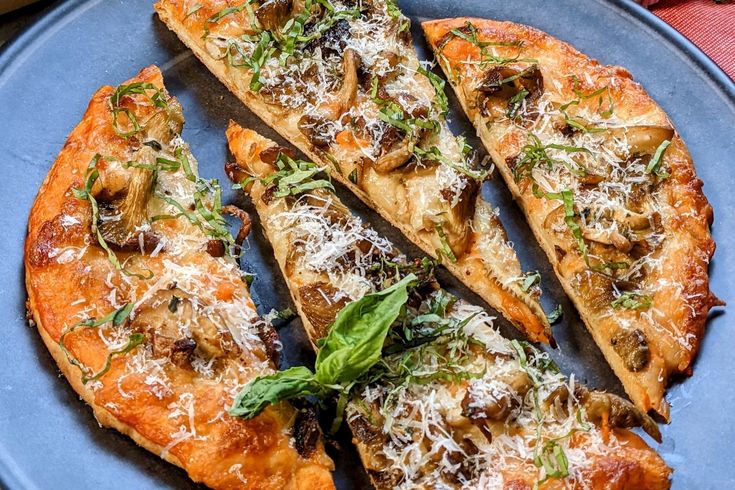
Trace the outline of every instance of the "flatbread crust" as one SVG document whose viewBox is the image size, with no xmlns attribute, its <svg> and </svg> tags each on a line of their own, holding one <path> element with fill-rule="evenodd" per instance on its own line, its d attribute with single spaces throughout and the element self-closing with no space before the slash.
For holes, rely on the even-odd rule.
<svg viewBox="0 0 735 490">
<path fill-rule="evenodd" d="M 514 23 L 472 18 L 458 18 L 424 22 L 423 30 L 464 109 L 526 216 L 532 229 L 590 332 L 632 399 L 643 410 L 653 410 L 668 419 L 669 407 L 663 395 L 669 379 L 678 373 L 689 375 L 703 335 L 708 313 L 711 307 L 723 304 L 708 288 L 708 265 L 716 248 L 709 231 L 713 214 L 684 143 L 665 113 L 624 68 L 598 64 L 569 45 L 535 29 Z M 545 161 L 528 172 L 521 167 L 530 164 L 528 145 L 535 143 L 531 134 L 538 136 L 536 150 L 543 146 L 554 155 L 556 166 Z M 574 157 L 598 174 L 571 177 L 558 170 L 564 160 L 576 172 Z M 560 197 L 548 191 L 566 187 L 573 192 L 574 211 L 565 212 Z M 580 225 L 590 263 L 586 263 L 573 225 Z M 509 107 L 523 85 L 525 92 L 517 106 Z M 604 264 L 614 264 L 625 264 L 619 270 Z M 572 226 L 563 222 L 572 214 Z M 655 150 L 662 150 L 657 164 Z"/>
<path fill-rule="evenodd" d="M 644 488 L 653 490 L 669 488 L 671 471 L 660 457 L 635 434 L 628 429 L 611 429 L 607 422 L 621 415 L 616 409 L 602 417 L 601 427 L 574 428 L 556 440 L 569 442 L 575 455 L 567 478 L 551 477 L 539 482 L 539 469 L 525 452 L 521 458 L 515 448 L 524 447 L 523 434 L 532 438 L 538 433 L 535 425 L 525 426 L 519 421 L 526 418 L 488 421 L 493 441 L 507 439 L 488 448 L 484 444 L 486 436 L 478 435 L 464 412 L 460 417 L 457 401 L 466 390 L 466 382 L 429 383 L 429 410 L 437 410 L 410 424 L 414 440 L 404 446 L 392 446 L 389 440 L 401 440 L 404 433 L 399 423 L 395 433 L 384 433 L 382 414 L 375 408 L 373 396 L 349 402 L 345 415 L 363 463 L 376 489 L 422 487 L 435 485 L 450 488 L 538 488 L 542 490 L 567 488 L 616 489 Z M 390 256 L 401 252 L 370 232 L 352 217 L 346 207 L 330 192 L 316 191 L 279 198 L 273 198 L 274 185 L 266 183 L 276 170 L 274 163 L 264 161 L 265 155 L 271 160 L 281 151 L 289 151 L 255 132 L 231 122 L 227 131 L 229 146 L 236 160 L 225 168 L 232 179 L 241 182 L 244 173 L 252 177 L 244 189 L 252 200 L 310 340 L 314 344 L 326 335 L 342 303 L 328 299 L 342 297 L 345 293 L 346 275 L 361 274 L 356 264 L 353 272 L 341 261 L 355 252 L 346 247 L 344 257 L 330 258 L 338 264 L 339 271 L 328 273 L 329 263 L 321 261 L 311 266 L 310 252 L 319 254 L 335 245 L 325 236 L 322 248 L 312 248 L 309 244 L 317 236 L 305 237 L 301 232 L 324 236 L 328 233 L 316 223 L 327 227 L 337 243 L 343 248 L 347 239 L 339 230 L 344 229 L 356 234 L 355 245 L 364 251 L 366 238 L 370 238 Z M 490 372 L 519 374 L 518 366 L 506 352 L 487 368 Z M 407 398 L 407 409 L 392 412 L 398 420 L 409 412 L 421 418 L 421 400 Z M 489 341 L 498 352 L 508 348 L 510 342 L 496 333 L 486 332 L 483 342 Z M 463 443 L 464 456 L 454 452 L 452 443 L 441 439 L 446 434 Z M 473 318 L 482 318 L 482 310 L 458 300 Z M 488 451 L 487 467 L 473 468 L 471 461 L 483 461 L 482 451 Z M 653 434 L 657 433 L 654 422 L 644 415 L 642 422 Z M 430 437 L 421 435 L 421 424 L 426 424 Z M 411 455 L 404 458 L 414 463 L 398 464 L 403 453 Z M 428 452 L 434 455 L 428 462 L 420 458 Z M 585 405 L 584 409 L 593 417 L 595 409 Z M 632 409 L 631 416 L 638 411 L 629 402 L 624 401 Z M 450 460 L 449 469 L 440 462 Z M 368 406 L 376 411 L 365 415 Z M 463 487 L 461 478 L 469 479 Z"/>
<path fill-rule="evenodd" d="M 125 139 L 113 131 L 110 98 L 115 89 L 106 85 L 94 95 L 80 124 L 73 130 L 40 189 L 30 214 L 25 256 L 28 309 L 43 341 L 72 387 L 91 408 L 100 424 L 128 435 L 140 445 L 185 470 L 193 480 L 215 488 L 333 488 L 331 474 L 332 464 L 319 441 L 308 457 L 301 456 L 295 448 L 292 437 L 296 412 L 289 404 L 281 404 L 248 421 L 231 417 L 225 413 L 237 389 L 256 375 L 274 370 L 265 345 L 254 333 L 256 324 L 265 325 L 258 317 L 234 258 L 212 256 L 206 251 L 211 238 L 182 216 L 151 222 L 149 231 L 158 235 L 162 246 L 156 253 L 116 252 L 126 270 L 117 270 L 90 231 L 91 219 L 90 202 L 76 197 L 72 190 L 84 188 L 86 168 L 97 153 L 103 155 L 97 166 L 105 189 L 112 170 L 131 171 L 118 164 L 135 158 L 142 144 L 136 137 Z M 123 85 L 152 84 L 143 94 L 125 96 L 121 102 L 144 127 L 162 110 L 149 99 L 158 89 L 168 111 L 179 104 L 165 92 L 160 71 L 151 65 Z M 170 192 L 169 196 L 191 199 L 194 187 L 181 170 L 160 172 L 154 192 Z M 136 305 L 120 325 L 81 328 L 65 335 L 66 354 L 59 344 L 62 335 L 79 321 L 103 317 L 125 303 Z M 108 371 L 97 379 L 86 382 L 72 360 L 80 362 L 88 372 L 100 372 L 107 358 L 134 332 L 143 332 L 144 340 L 128 352 L 114 355 Z M 174 326 L 196 338 L 194 350 L 177 359 L 165 335 Z M 152 197 L 148 203 L 149 216 L 172 210 Z M 187 155 L 194 175 L 197 164 L 180 138 L 170 143 Z M 201 309 L 205 307 L 219 321 L 207 323 Z M 201 330 L 206 325 L 219 329 L 217 334 Z M 173 158 L 166 147 L 157 155 Z M 233 336 L 238 332 L 252 337 L 237 339 Z M 179 295 L 172 307 L 171 292 Z M 168 299 L 162 303 L 157 299 L 159 294 Z"/>
<path fill-rule="evenodd" d="M 439 250 L 446 247 L 435 228 L 435 223 L 456 211 L 462 213 L 460 239 L 449 238 L 456 260 L 445 259 L 442 264 L 459 279 L 507 318 L 533 341 L 552 342 L 551 329 L 538 299 L 540 288 L 523 288 L 524 275 L 517 257 L 492 206 L 483 200 L 475 188 L 468 186 L 458 205 L 450 206 L 446 200 L 434 167 L 417 171 L 410 168 L 399 168 L 388 173 L 377 172 L 365 162 L 358 138 L 343 130 L 328 149 L 318 148 L 299 128 L 303 107 L 291 109 L 274 103 L 262 94 L 251 90 L 251 71 L 243 67 L 242 61 L 228 62 L 227 50 L 235 51 L 230 42 L 241 43 L 240 34 L 258 35 L 251 26 L 248 12 L 242 9 L 220 16 L 228 8 L 237 8 L 228 2 L 211 0 L 193 3 L 181 0 L 161 0 L 154 5 L 160 18 L 183 41 L 214 75 L 252 111 L 315 162 L 332 168 L 334 177 L 429 255 L 436 257 Z M 409 34 L 397 35 L 398 40 L 385 41 L 385 54 L 374 57 L 374 64 L 387 63 L 393 46 L 398 45 L 409 71 L 415 72 L 419 65 Z M 461 149 L 443 119 L 436 143 L 450 153 L 460 154 Z M 408 97 L 433 97 L 434 90 L 426 77 L 414 75 Z M 400 28 L 403 17 L 399 12 L 395 20 L 384 15 L 386 22 L 395 22 L 394 35 Z M 370 4 L 369 9 L 386 10 L 385 2 L 377 1 Z M 358 100 L 369 98 L 369 89 L 358 88 Z M 324 96 L 330 89 L 324 87 L 320 92 Z M 444 231 L 449 235 L 451 230 L 445 225 Z M 293 2 L 270 2 L 289 5 Z M 359 179 L 350 178 L 358 173 Z M 480 234 L 473 230 L 486 230 Z"/>
</svg>

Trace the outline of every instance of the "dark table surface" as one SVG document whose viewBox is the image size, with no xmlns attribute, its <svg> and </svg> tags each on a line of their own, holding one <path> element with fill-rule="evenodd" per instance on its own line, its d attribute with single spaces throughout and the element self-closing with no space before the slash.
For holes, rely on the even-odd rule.
<svg viewBox="0 0 735 490">
<path fill-rule="evenodd" d="M 0 15 L 0 48 L 9 40 L 13 38 L 18 33 L 26 26 L 42 15 L 47 10 L 55 4 L 57 0 L 43 0 L 12 12 Z"/>
</svg>

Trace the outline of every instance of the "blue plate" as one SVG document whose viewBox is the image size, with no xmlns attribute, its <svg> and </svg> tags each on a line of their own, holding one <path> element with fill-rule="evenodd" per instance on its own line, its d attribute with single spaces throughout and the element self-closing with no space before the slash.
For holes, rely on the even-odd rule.
<svg viewBox="0 0 735 490">
<path fill-rule="evenodd" d="M 281 141 L 201 66 L 153 14 L 151 1 L 72 0 L 62 3 L 4 49 L 0 55 L 0 170 L 0 257 L 0 271 L 5 278 L 0 288 L 3 333 L 0 360 L 0 483 L 12 489 L 124 489 L 197 488 L 182 471 L 137 447 L 133 442 L 111 430 L 100 429 L 89 410 L 61 377 L 38 335 L 25 321 L 22 254 L 28 213 L 36 192 L 71 129 L 79 121 L 93 92 L 102 84 L 118 84 L 149 63 L 162 67 L 169 90 L 181 100 L 187 120 L 184 134 L 199 159 L 203 176 L 225 179 L 222 167 L 228 157 L 223 132 L 229 117 Z M 720 246 L 711 269 L 713 290 L 727 301 L 735 301 L 735 252 L 730 238 L 735 228 L 735 84 L 706 57 L 678 33 L 628 0 L 519 0 L 511 1 L 489 0 L 401 0 L 400 5 L 414 21 L 414 37 L 423 57 L 428 53 L 417 24 L 424 19 L 467 15 L 516 21 L 543 29 L 605 63 L 625 65 L 670 115 L 688 145 L 716 213 L 715 238 Z M 735 427 L 732 416 L 735 387 L 732 332 L 726 331 L 726 315 L 714 313 L 692 377 L 679 382 L 669 390 L 672 424 L 662 427 L 664 442 L 657 448 L 674 469 L 674 489 L 735 489 Z M 555 327 L 559 348 L 550 353 L 566 373 L 574 373 L 590 386 L 623 392 L 565 296 L 506 189 L 498 179 L 485 184 L 484 193 L 501 211 L 501 215 L 526 269 L 540 269 L 544 280 L 546 308 L 561 302 L 566 312 L 563 322 Z M 267 243 L 256 227 L 242 266 L 258 274 L 252 291 L 263 312 L 290 304 Z M 346 434 L 341 434 L 331 452 L 337 464 L 336 478 L 340 488 L 368 488 L 367 481 Z M 287 347 L 285 364 L 310 363 L 313 357 L 297 320 L 279 327 Z M 345 201 L 410 254 L 419 255 L 397 232 L 339 188 Z M 475 302 L 480 300 L 444 274 L 441 278 L 460 295 Z M 474 133 L 459 112 L 453 114 L 456 130 Z M 518 336 L 514 330 L 499 320 L 504 334 Z M 225 199 L 241 200 L 231 191 Z"/>
</svg>

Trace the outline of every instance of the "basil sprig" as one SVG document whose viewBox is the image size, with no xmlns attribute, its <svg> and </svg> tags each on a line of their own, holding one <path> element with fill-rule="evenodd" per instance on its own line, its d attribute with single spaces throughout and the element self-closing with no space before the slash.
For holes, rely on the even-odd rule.
<svg viewBox="0 0 735 490">
<path fill-rule="evenodd" d="M 310 395 L 324 397 L 335 391 L 345 392 L 363 375 L 381 359 L 383 346 L 391 326 L 399 316 L 407 301 L 409 288 L 418 280 L 414 274 L 409 274 L 397 283 L 379 292 L 372 293 L 348 304 L 340 311 L 327 336 L 317 343 L 319 348 L 314 372 L 303 366 L 295 367 L 266 376 L 258 377 L 246 385 L 236 397 L 229 411 L 230 415 L 249 419 L 255 417 L 267 406 L 281 401 Z"/>
</svg>

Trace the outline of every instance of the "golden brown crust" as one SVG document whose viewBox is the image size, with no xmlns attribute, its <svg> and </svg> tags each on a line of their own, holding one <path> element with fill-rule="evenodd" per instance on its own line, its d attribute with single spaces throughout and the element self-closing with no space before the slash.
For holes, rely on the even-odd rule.
<svg viewBox="0 0 735 490">
<path fill-rule="evenodd" d="M 267 238 L 273 247 L 275 256 L 310 339 L 314 343 L 323 336 L 304 312 L 304 303 L 297 293 L 302 287 L 315 281 L 328 281 L 327 275 L 317 275 L 302 268 L 294 268 L 288 266 L 289 246 L 288 236 L 274 218 L 289 209 L 284 199 L 270 200 L 263 198 L 268 189 L 259 181 L 274 172 L 274 167 L 262 161 L 260 154 L 268 148 L 276 146 L 274 142 L 249 129 L 243 128 L 231 121 L 226 132 L 229 146 L 235 158 L 235 164 L 228 164 L 228 172 L 231 176 L 240 171 L 256 177 L 255 181 L 244 189 L 250 196 L 261 218 Z M 548 479 L 537 487 L 543 490 L 569 488 L 617 489 L 642 488 L 654 490 L 669 488 L 671 471 L 657 454 L 637 435 L 627 430 L 610 429 L 603 425 L 602 436 L 606 443 L 614 439 L 618 445 L 614 450 L 592 450 L 585 456 L 587 463 L 578 480 L 571 482 L 566 479 Z M 391 488 L 388 468 L 372 433 L 367 429 L 361 431 L 353 427 L 353 441 L 376 489 Z M 530 460 L 520 461 L 509 456 L 499 470 L 503 488 L 532 489 L 537 483 L 538 468 Z M 573 447 L 596 447 L 590 440 L 596 436 L 591 433 L 579 432 L 574 435 Z M 331 201 L 335 207 L 341 206 L 338 200 Z"/>
<path fill-rule="evenodd" d="M 250 109 L 285 138 L 306 154 L 313 161 L 334 167 L 333 178 L 347 187 L 367 205 L 377 212 L 429 255 L 437 257 L 436 233 L 434 229 L 417 229 L 411 219 L 401 215 L 401 211 L 416 205 L 405 193 L 401 194 L 388 189 L 384 176 L 370 170 L 372 177 L 377 183 L 373 188 L 357 185 L 328 158 L 310 143 L 305 135 L 297 128 L 300 113 L 267 104 L 264 99 L 248 89 L 250 78 L 247 71 L 230 66 L 221 59 L 216 59 L 207 52 L 202 36 L 208 19 L 230 4 L 222 1 L 199 2 L 203 7 L 188 16 L 188 3 L 180 0 L 160 0 L 154 7 L 166 25 L 173 30 L 216 77 Z M 495 273 L 506 272 L 501 260 L 484 258 L 477 245 L 477 238 L 470 235 L 469 240 L 472 244 L 464 254 L 459 254 L 456 263 L 446 259 L 443 265 L 452 273 L 528 335 L 532 341 L 548 343 L 551 338 L 551 329 L 536 296 L 520 289 L 508 276 L 502 278 L 504 285 Z M 359 153 L 359 145 L 354 138 L 344 138 L 340 151 L 353 156 Z M 231 16 L 231 26 L 248 26 L 249 22 L 244 11 Z M 513 251 L 508 250 L 512 257 L 507 261 L 514 262 L 511 270 L 519 269 L 518 274 L 510 274 L 517 279 L 520 274 L 520 267 Z M 493 218 L 494 222 L 490 224 L 505 239 L 501 223 Z M 478 195 L 471 207 L 490 206 Z M 411 172 L 398 175 L 399 180 L 411 179 Z"/>
<path fill-rule="evenodd" d="M 597 343 L 632 398 L 642 410 L 655 410 L 667 419 L 669 408 L 663 396 L 668 379 L 675 373 L 691 374 L 691 366 L 699 347 L 710 308 L 722 304 L 709 290 L 707 268 L 715 248 L 709 230 L 712 219 L 712 210 L 701 190 L 702 183 L 697 177 L 690 157 L 683 142 L 666 115 L 624 68 L 602 65 L 580 53 L 571 46 L 535 29 L 518 24 L 481 19 L 458 18 L 425 22 L 423 26 L 427 39 L 435 51 L 466 112 L 475 125 L 506 182 L 526 214 L 534 234 L 546 252 L 567 293 L 571 297 Z M 672 132 L 671 143 L 664 154 L 661 165 L 669 169 L 671 177 L 661 181 L 655 191 L 666 239 L 655 257 L 661 264 L 646 280 L 649 285 L 656 285 L 652 298 L 652 321 L 644 321 L 642 312 L 593 308 L 591 297 L 581 291 L 596 288 L 596 278 L 573 253 L 561 258 L 557 250 L 564 248 L 543 225 L 551 206 L 548 199 L 534 196 L 531 185 L 515 178 L 510 164 L 527 141 L 522 131 L 505 130 L 502 122 L 490 129 L 488 116 L 482 113 L 475 102 L 477 95 L 471 73 L 480 76 L 466 61 L 480 59 L 480 47 L 450 33 L 455 29 L 465 29 L 468 22 L 475 26 L 479 40 L 493 43 L 522 41 L 522 47 L 497 47 L 495 52 L 503 56 L 534 60 L 540 69 L 545 93 L 560 104 L 579 98 L 579 93 L 587 94 L 605 90 L 599 104 L 609 108 L 619 126 L 644 125 Z M 634 372 L 627 368 L 611 344 L 618 327 L 610 315 L 624 318 L 645 334 L 652 357 L 645 368 Z M 598 103 L 598 98 L 589 101 L 581 100 L 580 107 Z"/>
<path fill-rule="evenodd" d="M 220 382 L 192 368 L 173 364 L 167 357 L 146 358 L 156 333 L 146 333 L 146 339 L 128 354 L 114 357 L 110 370 L 96 381 L 84 383 L 80 373 L 59 345 L 60 337 L 72 324 L 90 317 L 99 318 L 116 309 L 116 303 L 137 298 L 142 302 L 132 314 L 143 311 L 145 294 L 154 290 L 165 269 L 184 267 L 208 273 L 201 300 L 208 303 L 210 297 L 254 314 L 254 305 L 232 259 L 218 259 L 205 252 L 207 237 L 182 219 L 165 220 L 154 223 L 152 228 L 163 236 L 188 236 L 190 249 L 174 256 L 164 249 L 156 256 L 119 253 L 121 260 L 134 257 L 127 265 L 148 269 L 155 275 L 149 280 L 124 276 L 111 264 L 90 231 L 90 203 L 74 196 L 72 188 L 83 188 L 85 170 L 96 153 L 128 161 L 139 143 L 117 136 L 112 128 L 109 100 L 114 88 L 105 86 L 95 94 L 80 124 L 73 130 L 40 189 L 30 215 L 25 252 L 26 282 L 29 310 L 43 340 L 73 389 L 91 406 L 100 424 L 119 430 L 150 451 L 186 470 L 192 479 L 214 488 L 333 488 L 330 471 L 333 466 L 320 444 L 312 457 L 303 459 L 292 446 L 289 433 L 295 411 L 285 403 L 270 409 L 249 422 L 226 414 L 234 390 L 260 371 L 273 369 L 262 346 L 221 361 Z M 103 340 L 102 330 L 86 328 L 65 336 L 65 343 L 71 354 L 85 365 L 96 369 L 102 366 L 111 351 Z M 152 65 L 125 84 L 150 83 L 164 91 L 160 70 Z M 142 123 L 154 110 L 141 96 L 131 108 Z M 150 365 L 134 366 L 134 361 L 157 363 L 157 372 Z M 176 102 L 165 95 L 169 104 Z"/>
</svg>

